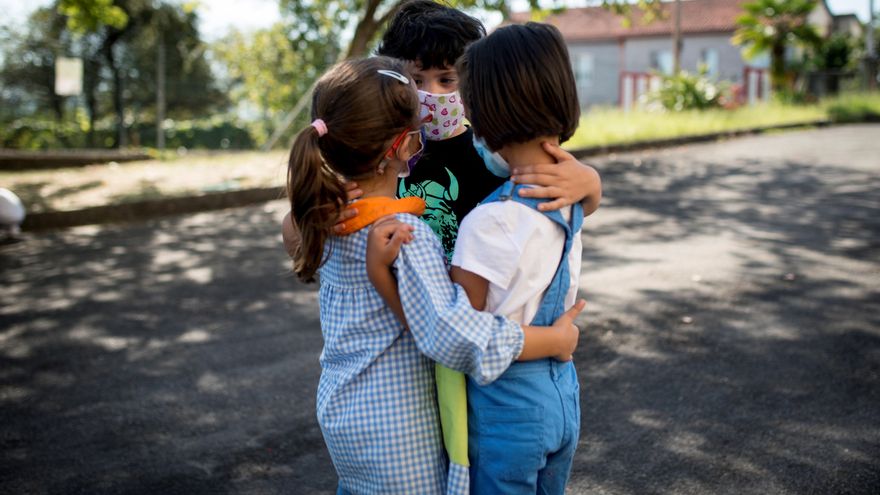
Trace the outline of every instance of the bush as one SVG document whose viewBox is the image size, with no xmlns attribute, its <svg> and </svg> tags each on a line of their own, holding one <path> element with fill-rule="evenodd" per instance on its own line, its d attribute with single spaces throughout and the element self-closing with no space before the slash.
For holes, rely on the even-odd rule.
<svg viewBox="0 0 880 495">
<path fill-rule="evenodd" d="M 848 122 L 880 122 L 880 93 L 854 93 L 827 100 L 826 105 L 827 111 L 829 118 L 835 122 L 843 123 Z"/>
<path fill-rule="evenodd" d="M 94 147 L 99 148 L 110 148 L 115 140 L 115 130 L 110 123 L 98 123 L 94 131 L 94 146 L 89 146 L 87 131 L 77 123 L 69 122 L 60 123 L 53 120 L 21 119 L 0 127 L 0 147 L 6 148 L 34 150 L 82 148 Z M 255 142 L 248 130 L 242 125 L 229 119 L 221 118 L 186 121 L 167 121 L 165 128 L 165 143 L 167 148 L 212 149 L 251 149 L 255 147 Z M 137 147 L 156 147 L 156 127 L 154 123 L 139 123 L 127 129 L 128 140 L 131 145 Z"/>
<path fill-rule="evenodd" d="M 646 94 L 647 108 L 661 109 L 671 111 L 702 110 L 721 107 L 724 101 L 727 86 L 712 81 L 705 75 L 705 71 L 701 70 L 698 74 L 692 74 L 682 70 L 677 75 L 663 76 L 660 88 Z"/>
</svg>

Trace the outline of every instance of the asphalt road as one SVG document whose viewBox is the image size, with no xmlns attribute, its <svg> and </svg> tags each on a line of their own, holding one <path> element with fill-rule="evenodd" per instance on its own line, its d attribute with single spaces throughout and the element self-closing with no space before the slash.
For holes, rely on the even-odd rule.
<svg viewBox="0 0 880 495">
<path fill-rule="evenodd" d="M 579 322 L 585 329 L 576 358 L 582 385 L 583 431 L 569 490 L 572 494 L 880 494 L 880 126 L 860 125 L 743 138 L 727 142 L 607 157 L 596 161 L 606 185 L 603 207 L 585 223 L 582 292 L 590 305 Z M 31 235 L 23 242 L 0 247 L 0 494 L 110 494 L 333 493 L 336 479 L 314 417 L 320 336 L 315 286 L 300 285 L 291 275 L 277 232 L 286 205 L 280 201 L 256 207 L 176 217 L 147 223 L 89 227 Z"/>
</svg>

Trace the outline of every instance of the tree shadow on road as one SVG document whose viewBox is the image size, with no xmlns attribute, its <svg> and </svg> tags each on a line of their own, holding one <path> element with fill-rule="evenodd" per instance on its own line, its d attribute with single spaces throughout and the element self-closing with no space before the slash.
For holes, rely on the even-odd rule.
<svg viewBox="0 0 880 495">
<path fill-rule="evenodd" d="M 314 420 L 314 402 L 321 345 L 316 288 L 296 281 L 279 239 L 280 201 L 259 207 L 179 217 L 132 226 L 95 226 L 41 234 L 0 250 L 0 275 L 2 300 L 0 337 L 1 439 L 3 447 L 0 490 L 9 493 L 218 493 L 246 491 L 268 482 L 291 487 L 308 475 L 314 489 L 330 489 L 335 479 Z M 323 476 L 300 471 L 300 459 L 323 470 Z"/>
<path fill-rule="evenodd" d="M 772 167 L 746 160 L 720 166 L 705 158 L 679 163 L 675 155 L 603 165 L 606 201 L 601 211 L 620 212 L 614 221 L 591 226 L 585 235 L 585 277 L 599 267 L 621 272 L 634 265 L 662 264 L 661 249 L 682 249 L 717 238 L 740 243 L 729 260 L 739 271 L 673 291 L 647 287 L 621 301 L 614 292 L 586 293 L 599 308 L 576 356 L 583 387 L 582 434 L 571 483 L 571 493 L 872 493 L 880 483 L 880 441 L 876 411 L 880 410 L 880 289 L 877 284 L 880 229 L 879 178 L 866 172 L 794 162 Z M 320 435 L 314 413 L 320 347 L 316 288 L 295 282 L 280 244 L 278 224 L 284 205 L 280 201 L 266 206 L 178 217 L 130 226 L 87 227 L 32 236 L 22 243 L 0 247 L 0 460 L 0 491 L 11 493 L 333 493 L 336 479 Z M 624 311 L 602 310 L 613 303 L 624 306 Z"/>
<path fill-rule="evenodd" d="M 591 267 L 624 267 L 634 263 L 646 264 L 649 275 L 653 258 L 634 248 L 641 244 L 686 246 L 690 240 L 718 238 L 747 247 L 736 252 L 734 262 L 740 268 L 735 274 L 671 291 L 644 289 L 625 303 L 625 317 L 599 310 L 576 354 L 583 388 L 582 435 L 571 484 L 572 493 L 875 493 L 880 483 L 880 432 L 877 428 L 880 408 L 880 235 L 880 176 L 837 167 L 791 162 L 771 167 L 747 159 L 725 167 L 704 159 L 681 163 L 670 157 L 646 160 L 626 158 L 601 167 L 606 199 L 602 210 L 619 209 L 621 219 L 586 230 L 584 259 L 587 281 Z M 613 295 L 598 299 L 610 303 Z"/>
</svg>

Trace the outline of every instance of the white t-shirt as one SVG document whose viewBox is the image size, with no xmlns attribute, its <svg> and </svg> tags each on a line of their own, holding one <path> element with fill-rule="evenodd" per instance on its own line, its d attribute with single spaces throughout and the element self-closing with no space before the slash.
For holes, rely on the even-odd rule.
<svg viewBox="0 0 880 495">
<path fill-rule="evenodd" d="M 523 324 L 530 324 L 536 314 L 545 292 L 553 278 L 561 258 L 566 234 L 561 227 L 542 213 L 515 201 L 496 201 L 475 207 L 461 222 L 451 264 L 483 277 L 490 282 L 485 310 L 497 315 L 501 315 Z M 565 298 L 566 309 L 574 303 L 577 293 L 582 257 L 582 242 L 579 230 L 575 235 L 568 259 L 570 274 L 570 286 Z M 566 220 L 570 220 L 571 208 L 560 210 Z"/>
</svg>

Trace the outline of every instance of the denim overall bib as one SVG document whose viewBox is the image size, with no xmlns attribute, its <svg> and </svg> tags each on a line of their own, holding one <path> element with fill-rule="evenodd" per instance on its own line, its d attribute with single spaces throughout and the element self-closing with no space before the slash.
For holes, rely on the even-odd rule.
<svg viewBox="0 0 880 495">
<path fill-rule="evenodd" d="M 516 494 L 564 494 L 578 440 L 580 423 L 579 384 L 572 362 L 559 362 L 553 359 L 542 359 L 537 361 L 515 362 L 495 382 L 481 387 L 468 377 L 468 445 L 470 460 L 471 495 Z M 568 257 L 575 235 L 579 235 L 584 211 L 579 203 L 572 207 L 571 220 L 567 222 L 558 210 L 541 213 L 559 225 L 565 232 L 565 244 L 555 276 L 546 291 L 531 325 L 550 326 L 565 310 L 564 301 L 570 282 Z M 538 204 L 547 200 L 520 197 L 516 192 L 523 186 L 507 182 L 487 197 L 482 203 L 513 200 L 537 210 Z"/>
</svg>

